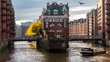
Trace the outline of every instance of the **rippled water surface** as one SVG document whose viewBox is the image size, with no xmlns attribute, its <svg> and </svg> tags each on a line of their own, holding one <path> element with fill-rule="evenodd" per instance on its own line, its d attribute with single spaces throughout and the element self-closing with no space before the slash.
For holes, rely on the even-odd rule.
<svg viewBox="0 0 110 62">
<path fill-rule="evenodd" d="M 67 50 L 67 52 L 63 52 L 51 53 L 43 51 L 44 50 L 31 49 L 28 42 L 19 42 L 15 43 L 15 48 L 12 50 L 7 50 L 3 53 L 1 53 L 0 58 L 0 62 L 110 62 L 110 58 L 109 51 L 108 49 L 108 54 L 103 54 L 95 56 L 85 56 L 87 57 L 81 56 L 80 51 L 81 48 L 85 47 L 89 47 L 90 45 L 91 44 L 83 43 L 78 43 L 70 42 L 69 44 L 70 46 Z"/>
</svg>

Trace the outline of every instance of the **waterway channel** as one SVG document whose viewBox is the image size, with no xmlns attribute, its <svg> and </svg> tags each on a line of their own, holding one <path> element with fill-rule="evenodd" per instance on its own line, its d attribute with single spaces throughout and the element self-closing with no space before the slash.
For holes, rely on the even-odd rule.
<svg viewBox="0 0 110 62">
<path fill-rule="evenodd" d="M 67 52 L 55 52 L 57 53 L 47 52 L 42 50 L 38 50 L 33 48 L 29 48 L 31 47 L 28 45 L 30 43 L 26 42 L 19 42 L 21 43 L 17 42 L 19 43 L 15 43 L 15 48 L 12 50 L 7 50 L 4 52 L 0 54 L 0 62 L 110 62 L 110 55 L 109 51 L 110 51 L 108 48 L 107 53 L 108 54 L 102 54 L 94 56 L 82 56 L 80 53 L 81 48 L 86 47 L 88 47 L 92 44 L 85 43 L 69 42 L 69 49 L 68 47 Z"/>
</svg>

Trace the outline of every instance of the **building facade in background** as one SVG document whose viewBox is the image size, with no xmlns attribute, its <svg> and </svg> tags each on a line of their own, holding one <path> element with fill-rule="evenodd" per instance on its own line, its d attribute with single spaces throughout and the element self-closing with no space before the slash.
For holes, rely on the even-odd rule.
<svg viewBox="0 0 110 62">
<path fill-rule="evenodd" d="M 98 16 L 98 29 L 99 27 L 98 33 L 99 37 L 103 37 L 101 38 L 106 39 L 106 44 L 110 46 L 110 0 L 98 0 L 98 10 L 97 8 Z"/>
<path fill-rule="evenodd" d="M 16 25 L 16 34 L 15 38 L 21 38 L 22 33 L 21 26 L 20 25 Z"/>
<path fill-rule="evenodd" d="M 16 28 L 16 38 L 26 38 L 25 34 L 26 32 L 26 31 L 32 22 L 24 22 L 26 23 L 21 23 L 21 25 L 17 25 Z"/>
<path fill-rule="evenodd" d="M 98 0 L 97 11 L 98 23 L 98 35 L 100 38 L 104 38 L 105 40 L 105 2 L 104 4 L 105 0 Z"/>
<path fill-rule="evenodd" d="M 86 19 L 80 19 L 72 21 L 69 23 L 69 36 L 87 36 L 88 34 L 87 22 Z"/>
<path fill-rule="evenodd" d="M 0 0 L 0 48 L 1 48 L 7 45 L 9 40 L 15 37 L 15 21 L 14 18 L 15 20 L 14 16 L 15 12 L 14 14 L 14 9 L 12 3 L 12 1 L 10 0 Z"/>
<path fill-rule="evenodd" d="M 26 37 L 25 34 L 28 28 L 32 22 L 24 22 L 26 23 L 21 23 L 21 38 L 25 38 Z"/>
<path fill-rule="evenodd" d="M 88 29 L 88 36 L 98 36 L 98 27 L 97 22 L 98 24 L 97 17 L 97 10 L 96 9 L 92 9 L 91 11 L 87 13 L 87 17 L 86 17 Z"/>
</svg>

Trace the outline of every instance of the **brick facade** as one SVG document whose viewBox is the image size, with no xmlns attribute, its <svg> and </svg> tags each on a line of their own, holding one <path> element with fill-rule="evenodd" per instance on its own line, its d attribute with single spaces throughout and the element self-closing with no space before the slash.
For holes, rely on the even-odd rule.
<svg viewBox="0 0 110 62">
<path fill-rule="evenodd" d="M 80 19 L 72 21 L 69 23 L 69 36 L 87 36 L 88 34 L 87 23 L 86 19 Z"/>
<path fill-rule="evenodd" d="M 10 0 L 0 0 L 0 47 L 4 46 L 4 45 L 9 42 L 5 42 L 8 41 L 10 39 L 14 38 L 15 34 L 15 28 L 14 30 L 15 26 L 14 15 L 14 9 L 12 3 L 12 1 Z"/>
<path fill-rule="evenodd" d="M 97 10 L 96 9 L 92 9 L 91 11 L 87 13 L 87 18 L 86 16 L 87 20 L 88 30 L 88 35 L 91 36 L 98 36 L 98 27 L 97 23 L 98 25 L 97 16 Z"/>
<path fill-rule="evenodd" d="M 47 3 L 47 9 L 44 9 L 43 12 L 44 13 L 42 17 L 44 18 L 42 18 L 43 20 L 42 24 L 43 22 L 43 27 L 42 25 L 43 29 L 43 31 L 44 29 L 46 33 L 49 38 L 52 38 L 50 37 L 55 38 L 60 37 L 61 38 L 66 37 L 64 38 L 68 37 L 69 26 L 68 22 L 69 24 L 69 9 L 68 4 L 63 4 L 61 3 L 59 4 L 55 2 L 51 4 L 49 3 Z"/>
</svg>

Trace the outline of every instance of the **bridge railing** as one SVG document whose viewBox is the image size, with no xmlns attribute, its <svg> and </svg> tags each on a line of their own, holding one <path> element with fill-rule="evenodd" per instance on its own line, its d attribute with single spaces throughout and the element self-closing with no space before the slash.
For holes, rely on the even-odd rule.
<svg viewBox="0 0 110 62">
<path fill-rule="evenodd" d="M 35 41 L 39 39 L 39 37 L 31 37 L 27 38 L 14 38 L 9 40 L 12 41 L 21 41 L 19 40 L 24 41 Z"/>
<path fill-rule="evenodd" d="M 102 38 L 95 36 L 78 36 L 74 35 L 76 36 L 69 36 L 69 39 L 102 39 Z"/>
</svg>

